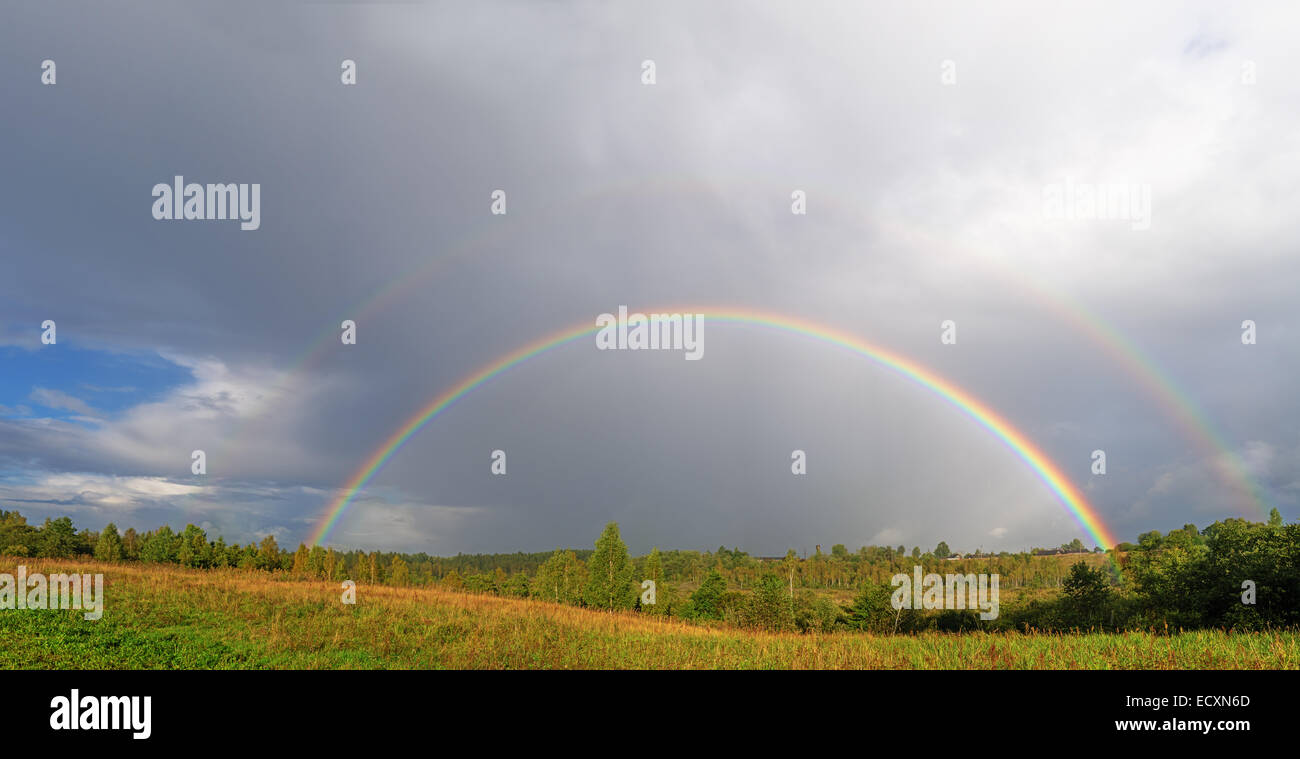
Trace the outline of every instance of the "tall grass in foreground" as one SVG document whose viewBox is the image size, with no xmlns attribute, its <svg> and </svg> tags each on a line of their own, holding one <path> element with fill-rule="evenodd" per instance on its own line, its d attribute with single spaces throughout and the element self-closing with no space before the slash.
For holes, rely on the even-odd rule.
<svg viewBox="0 0 1300 759">
<path fill-rule="evenodd" d="M 1201 631 L 1170 635 L 1146 633 L 1059 635 L 975 633 L 906 636 L 770 634 L 723 627 L 704 627 L 633 613 L 604 613 L 544 602 L 449 592 L 437 589 L 359 585 L 356 605 L 344 605 L 338 583 L 305 581 L 237 570 L 187 570 L 171 566 L 99 563 L 0 557 L 0 572 L 13 573 L 20 562 L 31 572 L 104 573 L 105 581 L 104 616 L 98 621 L 85 621 L 78 610 L 0 610 L 0 668 L 830 668 L 1143 668 L 1297 668 L 1300 664 L 1300 632 L 1239 633 Z"/>
</svg>

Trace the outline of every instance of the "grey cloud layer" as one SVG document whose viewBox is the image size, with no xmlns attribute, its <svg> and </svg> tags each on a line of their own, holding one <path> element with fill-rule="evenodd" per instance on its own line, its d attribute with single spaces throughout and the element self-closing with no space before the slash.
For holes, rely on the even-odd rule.
<svg viewBox="0 0 1300 759">
<path fill-rule="evenodd" d="M 739 304 L 821 320 L 913 357 L 984 399 L 1047 450 L 1123 535 L 1224 516 L 1232 495 L 1197 448 L 1121 364 L 1075 329 L 1058 304 L 1074 299 L 1105 319 L 1172 375 L 1256 470 L 1285 514 L 1295 517 L 1300 466 L 1296 428 L 1296 218 L 1284 209 L 1300 168 L 1288 6 L 1082 5 L 1045 18 L 1031 6 L 788 7 L 783 5 L 521 6 L 249 6 L 238 23 L 217 12 L 155 5 L 87 6 L 75 25 L 53 9 L 23 5 L 0 33 L 0 93 L 7 113 L 0 150 L 2 218 L 4 327 L 58 317 L 61 340 L 117 349 L 157 349 L 203 370 L 165 399 L 90 426 L 0 419 L 0 453 L 14 470 L 169 477 L 185 483 L 190 448 L 209 449 L 213 500 L 257 505 L 227 509 L 175 503 L 176 520 L 204 519 L 244 535 L 278 528 L 295 541 L 362 460 L 423 402 L 486 362 L 545 333 L 625 304 Z M 990 548 L 1059 543 L 1081 533 L 1022 462 L 949 405 L 863 361 L 783 336 L 718 325 L 701 363 L 566 347 L 482 388 L 405 447 L 338 531 L 339 542 L 446 551 L 536 549 L 587 542 L 603 520 L 619 518 L 635 547 L 741 545 L 766 554 L 815 543 L 977 541 Z M 194 181 L 261 182 L 263 228 L 243 234 L 235 224 L 153 222 L 148 188 L 178 173 Z M 1152 229 L 1043 220 L 1042 186 L 1065 180 L 1151 184 Z M 342 351 L 328 333 L 347 317 L 358 318 L 360 345 Z M 1111 475 L 1090 480 L 1087 453 L 1100 446 L 1111 453 Z M 809 450 L 811 475 L 799 481 L 787 474 L 790 449 Z M 1236 324 L 1258 320 L 1262 343 L 1243 353 Z M 486 453 L 507 449 L 511 475 L 490 478 Z M 359 85 L 338 85 L 338 61 L 358 60 Z M 958 320 L 959 346 L 938 345 L 938 322 Z M 37 63 L 57 59 L 60 84 L 41 88 Z M 789 214 L 790 190 L 809 191 L 809 216 Z M 488 193 L 509 192 L 509 215 L 489 216 Z M 639 84 L 643 58 L 657 61 L 659 84 Z M 957 62 L 957 85 L 938 84 L 943 59 Z M 1259 84 L 1240 85 L 1240 64 L 1258 62 Z"/>
</svg>

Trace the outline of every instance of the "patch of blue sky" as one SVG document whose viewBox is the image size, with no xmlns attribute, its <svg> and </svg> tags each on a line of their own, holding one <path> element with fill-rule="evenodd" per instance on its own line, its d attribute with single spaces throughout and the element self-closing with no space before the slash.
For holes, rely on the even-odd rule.
<svg viewBox="0 0 1300 759">
<path fill-rule="evenodd" d="M 66 419 L 93 417 L 109 417 L 133 406 L 160 398 L 169 390 L 192 380 L 192 374 L 188 368 L 180 366 L 153 352 L 123 352 L 85 349 L 60 344 L 32 349 L 0 345 L 0 415 L 11 417 L 44 417 Z"/>
</svg>

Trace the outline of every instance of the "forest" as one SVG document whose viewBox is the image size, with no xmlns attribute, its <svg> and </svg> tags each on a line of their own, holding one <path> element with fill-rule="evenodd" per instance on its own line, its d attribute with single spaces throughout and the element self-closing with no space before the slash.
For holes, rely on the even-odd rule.
<svg viewBox="0 0 1300 759">
<path fill-rule="evenodd" d="M 631 557 L 615 522 L 607 525 L 590 549 L 561 548 L 549 553 L 461 554 L 451 557 L 300 546 L 283 550 L 271 535 L 243 546 L 210 539 L 204 530 L 192 524 L 177 532 L 167 525 L 143 533 L 109 524 L 99 531 L 77 530 L 69 516 L 33 526 L 17 511 L 0 511 L 0 554 L 15 557 L 72 558 L 178 565 L 191 568 L 259 572 L 292 579 L 353 580 L 360 585 L 433 586 L 469 593 L 525 598 L 603 610 L 629 610 L 702 624 L 724 624 L 764 630 L 827 633 L 852 630 L 904 634 L 937 631 L 1080 632 L 1291 629 L 1300 626 L 1300 523 L 1285 524 L 1275 509 L 1266 523 L 1228 517 L 1199 530 L 1191 523 L 1165 533 L 1151 531 L 1108 551 L 1088 550 L 1076 539 L 1057 548 L 958 556 L 942 541 L 934 549 L 864 546 L 853 552 L 841 543 L 804 557 L 791 550 L 783 557 L 756 557 L 738 549 L 653 551 Z M 975 611 L 894 609 L 890 602 L 890 577 L 918 566 L 926 572 L 998 573 L 1004 594 L 998 619 L 981 620 Z M 643 603 L 643 581 L 654 581 L 654 603 Z"/>
</svg>

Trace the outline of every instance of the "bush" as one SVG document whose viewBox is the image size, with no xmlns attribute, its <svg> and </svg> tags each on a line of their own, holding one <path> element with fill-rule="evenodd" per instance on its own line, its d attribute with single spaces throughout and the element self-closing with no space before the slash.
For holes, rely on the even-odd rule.
<svg viewBox="0 0 1300 759">
<path fill-rule="evenodd" d="M 878 633 L 888 633 L 894 630 L 901 615 L 892 605 L 892 586 L 887 583 L 867 583 L 862 587 L 847 613 L 847 625 L 854 629 Z"/>
<path fill-rule="evenodd" d="M 699 587 L 690 597 L 687 607 L 684 611 L 690 613 L 688 618 L 697 619 L 723 619 L 723 613 L 721 601 L 726 591 L 726 581 L 716 569 L 709 572 Z"/>
<path fill-rule="evenodd" d="M 786 631 L 795 629 L 795 621 L 792 600 L 782 579 L 776 575 L 770 574 L 761 578 L 757 583 L 744 610 L 743 620 L 746 627 L 773 631 Z"/>
<path fill-rule="evenodd" d="M 812 632 L 823 633 L 833 632 L 837 626 L 842 623 L 845 617 L 843 610 L 828 598 L 809 591 L 802 591 L 794 598 L 794 620 L 796 629 L 804 633 Z"/>
</svg>

